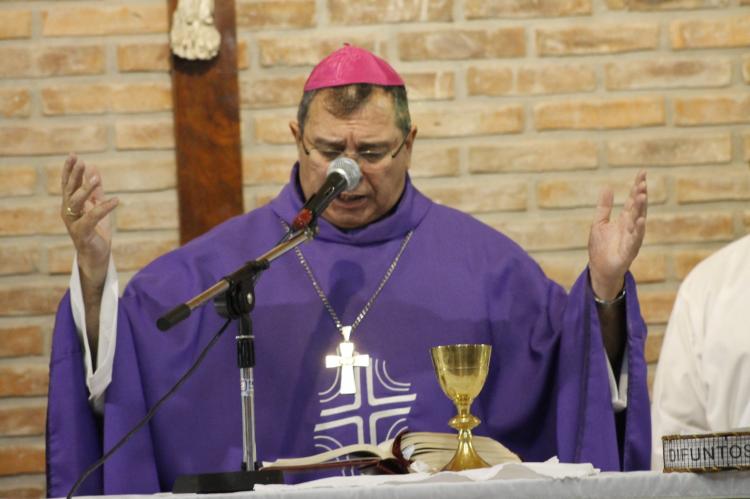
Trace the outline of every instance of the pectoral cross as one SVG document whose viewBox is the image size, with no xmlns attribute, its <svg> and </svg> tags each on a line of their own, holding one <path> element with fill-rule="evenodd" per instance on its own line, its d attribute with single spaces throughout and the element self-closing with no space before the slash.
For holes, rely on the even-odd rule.
<svg viewBox="0 0 750 499">
<path fill-rule="evenodd" d="M 357 354 L 354 350 L 354 344 L 349 340 L 352 330 L 351 326 L 343 326 L 340 331 L 345 340 L 338 346 L 338 355 L 327 355 L 325 360 L 326 368 L 340 368 L 341 377 L 340 394 L 352 394 L 356 393 L 356 389 L 354 371 L 354 367 L 368 367 L 370 362 L 369 355 L 363 355 Z"/>
</svg>

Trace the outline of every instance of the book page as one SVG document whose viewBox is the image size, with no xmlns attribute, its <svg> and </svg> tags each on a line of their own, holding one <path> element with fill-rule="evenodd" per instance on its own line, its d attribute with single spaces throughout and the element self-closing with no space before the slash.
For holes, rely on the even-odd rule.
<svg viewBox="0 0 750 499">
<path fill-rule="evenodd" d="M 336 460 L 342 457 L 356 458 L 357 457 L 376 457 L 383 459 L 392 457 L 391 453 L 374 445 L 364 444 L 353 444 L 314 455 L 294 458 L 283 458 L 270 462 L 263 462 L 263 468 L 282 467 L 291 467 L 312 465 Z"/>
<path fill-rule="evenodd" d="M 439 470 L 448 463 L 453 456 L 458 445 L 457 434 L 429 432 L 407 433 L 402 439 L 402 449 L 405 456 L 409 459 L 420 461 L 426 464 L 435 471 Z M 474 435 L 472 439 L 473 445 L 478 454 L 491 465 L 500 464 L 508 462 L 521 462 L 520 457 L 495 440 L 488 437 Z"/>
<path fill-rule="evenodd" d="M 435 470 L 439 470 L 450 461 L 457 447 L 458 442 L 456 433 L 423 432 L 412 432 L 403 434 L 401 438 L 401 448 L 404 458 L 408 460 L 417 460 L 427 464 Z M 294 458 L 285 458 L 263 463 L 264 467 L 291 467 L 308 466 L 337 461 L 341 458 L 351 459 L 362 458 L 374 458 L 385 459 L 394 458 L 393 446 L 395 441 L 391 439 L 376 446 L 368 444 L 355 444 L 309 456 Z M 492 465 L 510 462 L 521 462 L 518 456 L 497 441 L 485 436 L 473 436 L 474 447 L 483 459 Z"/>
</svg>

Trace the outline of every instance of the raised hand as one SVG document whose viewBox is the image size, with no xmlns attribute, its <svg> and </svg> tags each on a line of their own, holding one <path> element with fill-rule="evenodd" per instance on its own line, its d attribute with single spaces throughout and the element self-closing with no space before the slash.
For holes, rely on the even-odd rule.
<svg viewBox="0 0 750 499">
<path fill-rule="evenodd" d="M 61 177 L 62 193 L 61 216 L 78 254 L 78 264 L 86 318 L 86 331 L 93 358 L 95 362 L 99 325 L 99 314 L 103 287 L 106 279 L 112 239 L 110 219 L 109 215 L 119 202 L 117 198 L 105 199 L 100 174 L 96 168 L 88 166 L 71 153 L 64 163 Z"/>
<path fill-rule="evenodd" d="M 593 292 L 601 299 L 612 300 L 622 288 L 625 274 L 638 253 L 644 239 L 647 209 L 647 194 L 646 171 L 640 171 L 636 176 L 628 197 L 618 217 L 611 220 L 613 204 L 613 193 L 610 187 L 603 189 L 598 202 L 588 244 L 589 258 L 589 267 Z"/>
<path fill-rule="evenodd" d="M 95 167 L 87 165 L 72 153 L 66 160 L 61 174 L 62 193 L 61 216 L 78 253 L 79 266 L 85 277 L 103 281 L 106 273 L 111 247 L 111 226 L 108 214 L 119 204 L 117 198 L 105 199 L 100 174 Z"/>
</svg>

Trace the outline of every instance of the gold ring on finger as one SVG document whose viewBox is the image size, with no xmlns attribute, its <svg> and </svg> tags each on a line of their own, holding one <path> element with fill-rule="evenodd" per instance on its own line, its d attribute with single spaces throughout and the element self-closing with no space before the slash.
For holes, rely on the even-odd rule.
<svg viewBox="0 0 750 499">
<path fill-rule="evenodd" d="M 72 218 L 80 218 L 82 215 L 82 213 L 76 212 L 71 209 L 70 206 L 67 206 L 65 212 L 66 215 Z"/>
</svg>

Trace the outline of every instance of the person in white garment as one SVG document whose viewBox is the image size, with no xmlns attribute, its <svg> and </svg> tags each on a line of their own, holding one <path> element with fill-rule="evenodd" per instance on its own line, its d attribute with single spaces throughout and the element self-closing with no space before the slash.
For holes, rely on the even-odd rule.
<svg viewBox="0 0 750 499">
<path fill-rule="evenodd" d="M 663 469 L 662 435 L 689 434 L 724 431 L 750 426 L 750 288 L 750 234 L 724 247 L 696 266 L 681 284 L 667 328 L 655 377 L 652 404 L 652 469 Z"/>
</svg>

